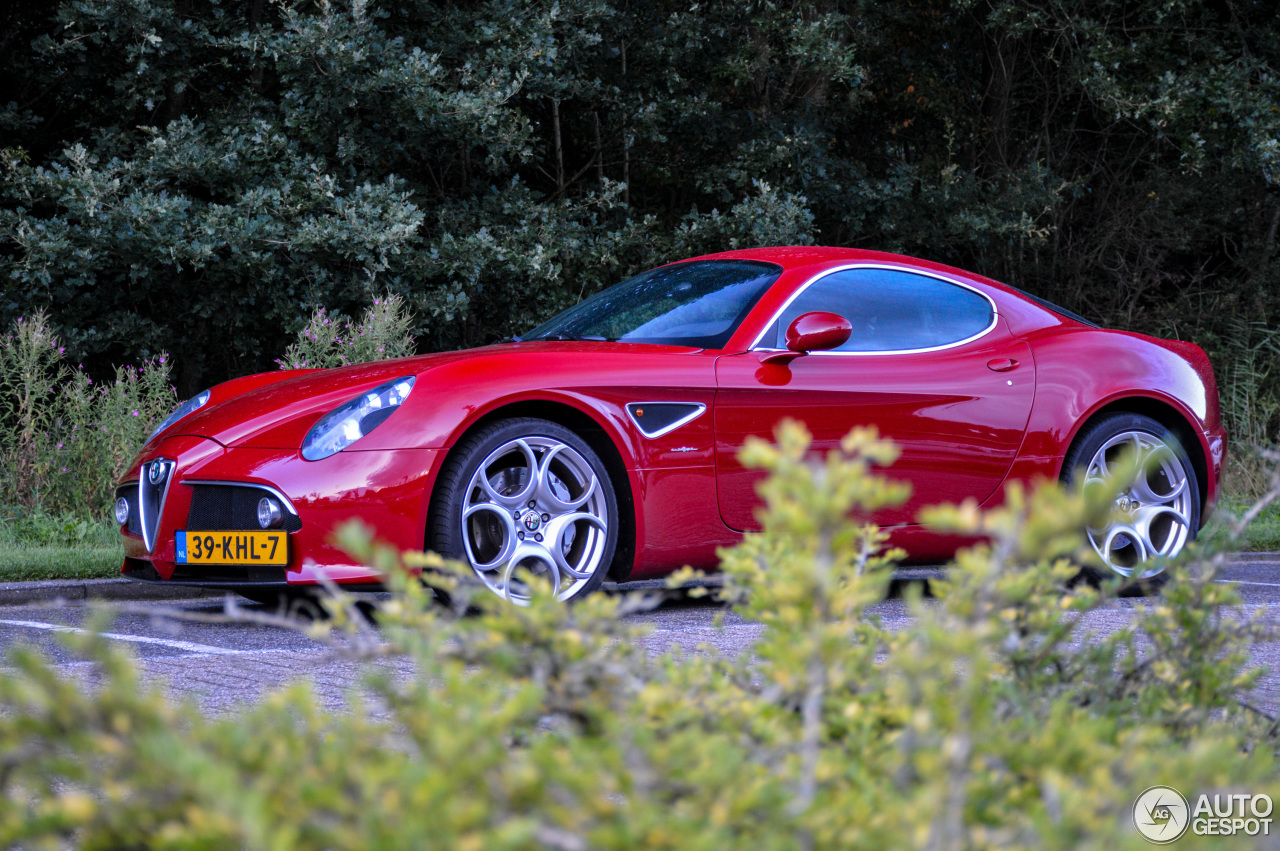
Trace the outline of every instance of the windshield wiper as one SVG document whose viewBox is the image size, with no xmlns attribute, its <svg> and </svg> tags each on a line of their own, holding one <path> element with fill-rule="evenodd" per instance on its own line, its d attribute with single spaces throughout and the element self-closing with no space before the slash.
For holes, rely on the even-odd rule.
<svg viewBox="0 0 1280 851">
<path fill-rule="evenodd" d="M 613 342 L 609 338 L 597 335 L 568 335 L 560 333 L 553 333 L 536 338 L 541 341 L 582 341 Z"/>
</svg>

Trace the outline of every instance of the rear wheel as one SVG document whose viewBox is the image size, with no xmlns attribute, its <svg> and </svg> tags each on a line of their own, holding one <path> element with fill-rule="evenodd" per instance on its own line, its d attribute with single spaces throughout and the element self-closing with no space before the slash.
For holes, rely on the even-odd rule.
<svg viewBox="0 0 1280 851">
<path fill-rule="evenodd" d="M 617 541 L 618 511 L 612 483 L 601 459 L 581 437 L 559 424 L 531 417 L 496 422 L 468 436 L 454 451 L 442 471 L 432 503 L 431 549 L 443 556 L 466 562 L 490 591 L 517 604 L 528 604 L 530 590 L 520 577 L 524 572 L 547 579 L 559 600 L 577 599 L 601 586 L 612 560 Z"/>
<path fill-rule="evenodd" d="M 1194 467 L 1177 438 L 1167 428 L 1149 417 L 1128 413 L 1109 415 L 1090 426 L 1076 441 L 1064 462 L 1064 481 L 1083 488 L 1102 487 L 1122 457 L 1136 455 L 1142 471 L 1122 489 L 1116 499 L 1117 516 L 1106 527 L 1086 529 L 1086 536 L 1108 570 L 1085 568 L 1084 577 L 1098 581 L 1113 575 L 1126 579 L 1125 593 L 1142 593 L 1158 590 L 1169 578 L 1156 559 L 1176 556 L 1195 537 L 1200 525 L 1200 494 Z"/>
</svg>

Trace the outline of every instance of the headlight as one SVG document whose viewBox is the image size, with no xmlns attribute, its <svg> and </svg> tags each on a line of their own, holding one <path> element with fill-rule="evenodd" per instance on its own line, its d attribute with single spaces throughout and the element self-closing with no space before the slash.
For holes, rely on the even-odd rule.
<svg viewBox="0 0 1280 851">
<path fill-rule="evenodd" d="M 337 408 L 320 419 L 310 430 L 303 441 L 302 454 L 305 459 L 313 461 L 328 457 L 344 449 L 367 434 L 388 418 L 407 398 L 415 383 L 415 378 L 411 376 L 393 380 L 368 391 Z"/>
<path fill-rule="evenodd" d="M 205 405 L 210 397 L 210 390 L 205 390 L 184 402 L 159 425 L 150 435 L 147 442 L 149 442 L 162 432 L 177 422 Z"/>
</svg>

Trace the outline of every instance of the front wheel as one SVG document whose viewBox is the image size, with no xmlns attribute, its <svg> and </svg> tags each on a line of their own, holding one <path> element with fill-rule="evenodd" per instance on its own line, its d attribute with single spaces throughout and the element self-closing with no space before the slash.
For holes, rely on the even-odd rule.
<svg viewBox="0 0 1280 851">
<path fill-rule="evenodd" d="M 1115 518 L 1105 527 L 1085 529 L 1091 545 L 1111 574 L 1125 578 L 1127 592 L 1155 591 L 1168 580 L 1163 566 L 1153 564 L 1157 559 L 1174 557 L 1197 536 L 1201 516 L 1200 494 L 1194 467 L 1177 438 L 1165 427 L 1149 417 L 1135 414 L 1113 414 L 1088 427 L 1076 441 L 1064 462 L 1064 481 L 1082 487 L 1103 486 L 1122 457 L 1136 457 L 1141 472 L 1117 494 Z M 1086 578 L 1105 579 L 1106 572 L 1085 568 Z"/>
<path fill-rule="evenodd" d="M 496 422 L 477 431 L 457 446 L 442 470 L 432 502 L 431 548 L 442 556 L 466 562 L 490 591 L 516 604 L 527 605 L 530 591 L 520 574 L 536 575 L 550 582 L 557 599 L 566 601 L 580 597 L 601 586 L 613 558 L 617 539 L 618 509 L 611 481 L 601 459 L 581 437 L 559 424 L 534 418 L 519 418 Z"/>
</svg>

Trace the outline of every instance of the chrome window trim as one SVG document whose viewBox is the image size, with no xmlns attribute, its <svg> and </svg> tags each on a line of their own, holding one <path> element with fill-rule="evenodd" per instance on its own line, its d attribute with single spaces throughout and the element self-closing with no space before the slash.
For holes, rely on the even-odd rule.
<svg viewBox="0 0 1280 851">
<path fill-rule="evenodd" d="M 625 406 L 628 416 L 639 431 L 648 439 L 656 439 L 670 433 L 701 416 L 706 411 L 707 405 L 703 403 L 695 403 L 683 401 L 645 401 L 627 403 Z M 636 418 L 632 410 L 633 406 L 643 407 L 645 405 L 674 405 L 689 406 L 695 408 L 692 412 L 657 431 L 651 433 L 646 431 Z"/>
<path fill-rule="evenodd" d="M 930 278 L 974 292 L 983 298 L 990 304 L 992 311 L 991 322 L 980 332 L 955 342 L 930 347 L 894 350 L 858 351 L 809 351 L 806 356 L 820 355 L 831 356 L 874 356 L 922 353 L 940 351 L 964 345 L 984 337 L 995 328 L 999 320 L 998 307 L 990 295 L 967 283 L 935 272 L 883 263 L 865 262 L 844 265 L 825 270 L 812 277 L 794 291 L 773 315 L 752 344 L 748 347 L 748 351 L 775 352 L 787 350 L 761 345 L 764 338 L 796 299 L 810 287 L 827 276 L 841 272 L 862 269 L 879 269 L 917 275 Z"/>
<path fill-rule="evenodd" d="M 206 485 L 254 488 L 266 491 L 280 500 L 287 511 L 297 518 L 298 514 L 291 502 L 280 490 L 270 485 L 240 481 L 191 479 L 182 479 L 179 484 L 190 486 Z"/>
</svg>

